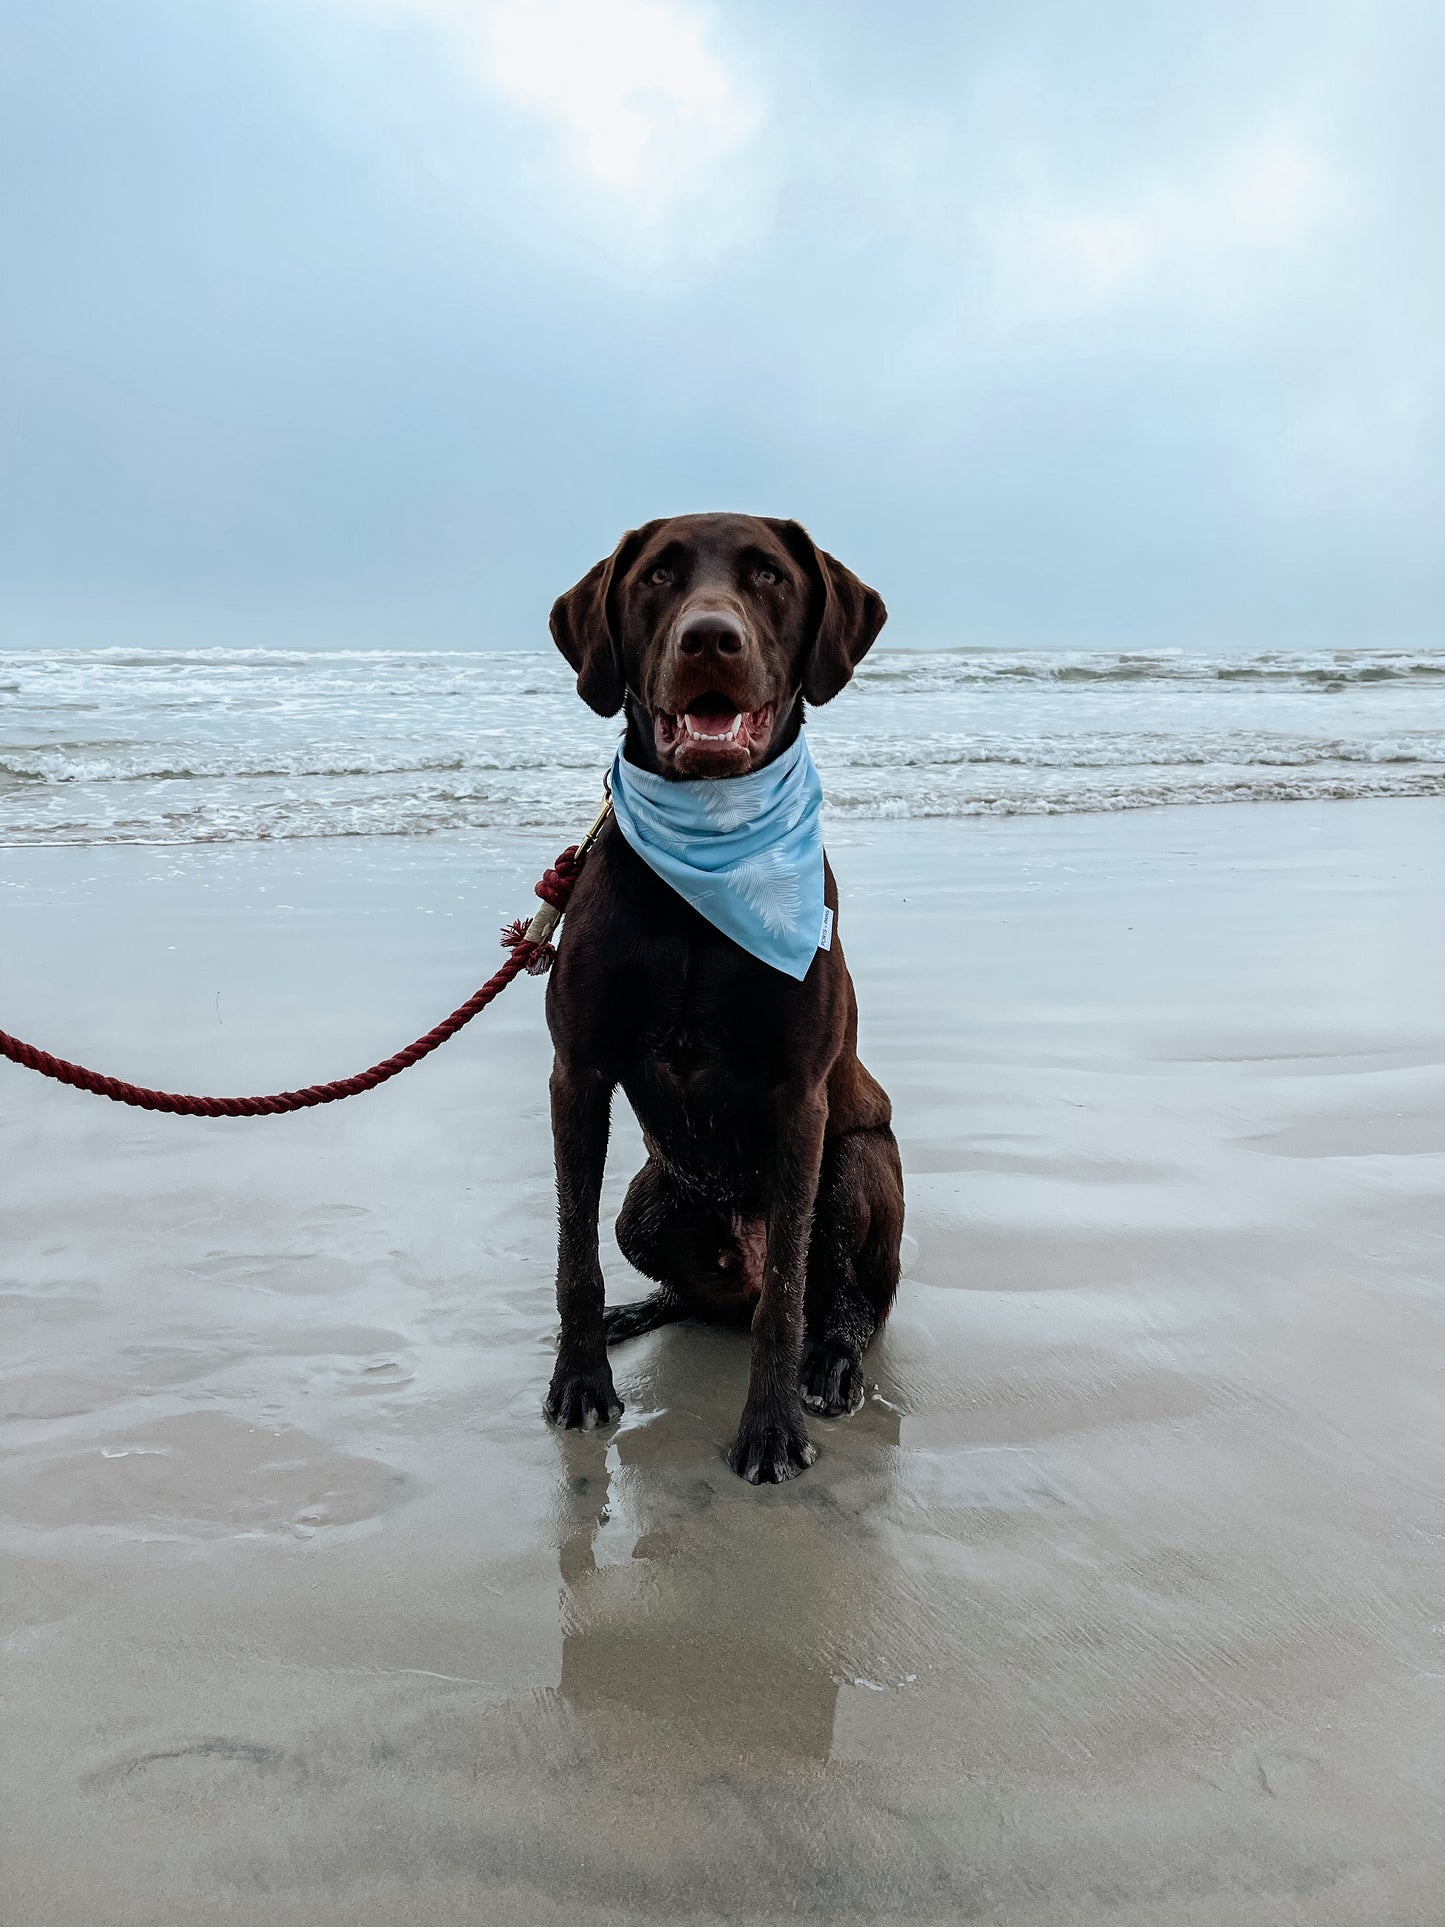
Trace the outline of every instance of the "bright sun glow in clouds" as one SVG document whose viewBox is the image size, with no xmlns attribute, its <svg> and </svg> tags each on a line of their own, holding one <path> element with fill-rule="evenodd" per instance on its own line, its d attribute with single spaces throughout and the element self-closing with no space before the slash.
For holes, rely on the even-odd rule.
<svg viewBox="0 0 1445 1927">
<path fill-rule="evenodd" d="M 571 136 L 585 165 L 601 179 L 618 187 L 634 186 L 658 165 L 698 166 L 715 160 L 747 136 L 753 121 L 725 69 L 708 47 L 704 21 L 692 12 L 654 0 L 505 0 L 487 12 L 484 29 L 492 79 L 505 91 L 554 120 Z"/>
<path fill-rule="evenodd" d="M 451 65 L 466 73 L 482 92 L 514 102 L 560 135 L 566 161 L 594 184 L 633 203 L 642 216 L 664 212 L 704 181 L 747 140 L 759 121 L 759 103 L 745 94 L 712 43 L 711 20 L 701 9 L 678 0 L 339 0 L 344 10 L 366 19 L 419 22 L 437 36 Z"/>
</svg>

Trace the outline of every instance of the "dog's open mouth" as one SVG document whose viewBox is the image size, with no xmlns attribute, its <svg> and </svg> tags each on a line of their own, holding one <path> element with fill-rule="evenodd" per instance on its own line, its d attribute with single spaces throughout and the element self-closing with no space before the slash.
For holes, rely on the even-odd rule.
<svg viewBox="0 0 1445 1927">
<path fill-rule="evenodd" d="M 770 702 L 753 711 L 738 710 L 735 702 L 715 690 L 698 695 L 678 715 L 656 710 L 652 716 L 657 754 L 690 776 L 714 772 L 736 774 L 747 768 L 756 752 L 765 747 L 771 736 L 776 706 Z"/>
</svg>

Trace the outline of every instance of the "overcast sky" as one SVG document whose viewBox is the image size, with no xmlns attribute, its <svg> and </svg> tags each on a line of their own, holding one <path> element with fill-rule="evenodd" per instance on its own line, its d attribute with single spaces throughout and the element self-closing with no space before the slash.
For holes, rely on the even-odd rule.
<svg viewBox="0 0 1445 1927">
<path fill-rule="evenodd" d="M 968 6 L 817 0 L 0 0 L 0 639 L 13 646 L 246 644 L 475 647 L 543 645 L 549 602 L 638 519 L 705 507 L 794 515 L 886 595 L 894 643 L 1151 647 L 1445 642 L 1445 11 L 1436 0 L 1271 5 L 1268 0 L 1012 0 Z"/>
</svg>

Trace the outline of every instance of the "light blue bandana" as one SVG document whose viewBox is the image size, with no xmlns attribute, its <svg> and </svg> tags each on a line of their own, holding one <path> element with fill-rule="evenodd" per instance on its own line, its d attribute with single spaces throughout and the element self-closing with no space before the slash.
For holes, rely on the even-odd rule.
<svg viewBox="0 0 1445 1927">
<path fill-rule="evenodd" d="M 611 795 L 618 826 L 631 848 L 707 920 L 757 958 L 802 981 L 818 949 L 830 946 L 832 918 L 825 917 L 823 844 L 821 826 L 822 786 L 802 735 L 774 762 L 740 777 L 674 781 L 649 773 L 626 761 L 619 747 L 612 771 Z"/>
</svg>

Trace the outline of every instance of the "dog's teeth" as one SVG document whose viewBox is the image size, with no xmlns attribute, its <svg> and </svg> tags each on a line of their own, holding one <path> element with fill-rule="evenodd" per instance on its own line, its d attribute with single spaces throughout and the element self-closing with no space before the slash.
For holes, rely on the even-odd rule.
<svg viewBox="0 0 1445 1927">
<path fill-rule="evenodd" d="M 744 719 L 742 713 L 736 714 L 730 727 L 724 731 L 699 728 L 690 712 L 684 712 L 679 720 L 685 734 L 695 740 L 717 743 L 736 741 Z"/>
</svg>

